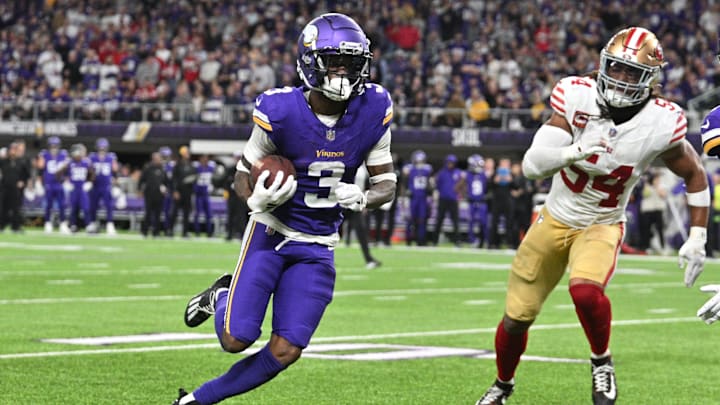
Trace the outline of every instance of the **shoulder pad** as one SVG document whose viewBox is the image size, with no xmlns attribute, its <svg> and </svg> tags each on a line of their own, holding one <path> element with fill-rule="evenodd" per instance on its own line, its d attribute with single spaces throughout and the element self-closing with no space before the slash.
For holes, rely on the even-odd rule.
<svg viewBox="0 0 720 405">
<path fill-rule="evenodd" d="M 255 107 L 253 111 L 253 122 L 260 127 L 269 132 L 273 132 L 272 122 L 277 121 L 283 118 L 286 110 L 283 108 L 287 102 L 287 97 L 300 89 L 286 86 L 287 87 L 269 89 L 258 96 L 255 101 Z"/>
</svg>

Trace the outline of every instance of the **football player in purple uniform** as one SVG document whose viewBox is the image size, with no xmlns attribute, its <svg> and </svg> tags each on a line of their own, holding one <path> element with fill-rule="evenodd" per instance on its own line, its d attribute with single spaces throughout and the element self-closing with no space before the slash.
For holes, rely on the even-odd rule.
<svg viewBox="0 0 720 405">
<path fill-rule="evenodd" d="M 427 222 L 430 212 L 430 205 L 428 200 L 431 190 L 431 181 L 433 169 L 431 165 L 426 162 L 426 153 L 420 149 L 412 153 L 410 164 L 406 165 L 403 169 L 404 176 L 407 182 L 406 188 L 410 198 L 410 204 L 409 219 L 406 225 L 406 241 L 409 245 L 413 239 L 418 246 L 422 246 L 426 245 L 427 228 Z"/>
<path fill-rule="evenodd" d="M 57 203 L 60 224 L 59 229 L 61 233 L 70 234 L 70 229 L 66 220 L 65 211 L 65 192 L 62 184 L 64 179 L 63 174 L 64 168 L 69 162 L 68 154 L 66 150 L 60 149 L 61 143 L 60 139 L 56 136 L 51 136 L 47 141 L 48 149 L 41 151 L 37 158 L 36 164 L 39 171 L 43 172 L 42 179 L 46 202 L 44 220 L 45 220 L 44 229 L 47 234 L 53 232 L 52 217 L 52 209 L 54 204 Z"/>
<path fill-rule="evenodd" d="M 191 299 L 186 309 L 185 322 L 189 327 L 196 327 L 214 314 L 215 329 L 222 348 L 231 353 L 242 352 L 260 337 L 262 324 L 271 295 L 273 299 L 272 331 L 268 342 L 260 351 L 237 362 L 223 375 L 207 382 L 189 394 L 182 390 L 175 404 L 212 404 L 253 389 L 267 382 L 297 360 L 309 342 L 332 298 L 335 280 L 334 247 L 338 242 L 343 208 L 357 211 L 379 207 L 393 198 L 396 182 L 390 149 L 390 127 L 393 115 L 392 102 L 388 92 L 379 85 L 365 83 L 369 76 L 371 57 L 368 38 L 355 21 L 341 13 L 322 14 L 309 22 L 298 39 L 297 71 L 305 86 L 295 88 L 287 87 L 268 90 L 257 98 L 253 118 L 255 125 L 237 168 L 235 190 L 251 209 L 251 217 L 244 236 L 240 255 L 234 274 L 221 277 L 209 288 Z M 249 181 L 249 167 L 260 158 L 272 154 L 279 154 L 292 160 L 298 177 L 289 176 L 284 183 L 280 174 L 268 188 L 264 184 L 270 172 L 264 171 L 253 186 Z M 357 170 L 365 162 L 370 175 L 371 188 L 364 193 L 353 181 Z"/>
<path fill-rule="evenodd" d="M 90 161 L 86 156 L 86 147 L 81 144 L 75 144 L 71 146 L 70 153 L 71 159 L 67 167 L 67 172 L 72 188 L 70 195 L 70 227 L 73 232 L 77 230 L 78 216 L 82 210 L 84 224 L 89 224 L 89 213 L 88 192 L 91 187 L 90 181 L 92 177 L 92 165 Z"/>
<path fill-rule="evenodd" d="M 488 209 L 486 199 L 486 195 L 488 179 L 484 171 L 484 167 L 485 163 L 482 156 L 477 154 L 473 154 L 467 158 L 468 168 L 466 174 L 467 192 L 467 196 L 470 208 L 468 228 L 468 241 L 473 244 L 477 243 L 477 247 L 483 247 L 488 237 Z M 476 236 L 475 229 L 479 226 L 479 235 Z"/>
<path fill-rule="evenodd" d="M 100 202 L 101 200 L 106 211 L 106 231 L 108 235 L 114 235 L 116 232 L 113 220 L 113 215 L 114 205 L 112 195 L 113 178 L 116 174 L 118 170 L 118 162 L 115 153 L 109 151 L 109 143 L 107 139 L 103 138 L 99 138 L 96 142 L 96 152 L 91 153 L 89 157 L 92 163 L 95 175 L 92 188 L 90 192 L 90 212 L 92 224 L 88 226 L 88 232 L 97 232 L 99 228 L 99 223 L 97 218 Z"/>
</svg>

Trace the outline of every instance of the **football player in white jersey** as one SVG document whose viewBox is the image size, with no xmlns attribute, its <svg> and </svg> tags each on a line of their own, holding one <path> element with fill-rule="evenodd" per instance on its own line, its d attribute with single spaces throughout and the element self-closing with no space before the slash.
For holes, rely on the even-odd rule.
<svg viewBox="0 0 720 405">
<path fill-rule="evenodd" d="M 613 274 L 624 233 L 625 210 L 632 189 L 642 174 L 657 157 L 672 171 L 685 181 L 691 226 L 688 239 L 679 250 L 681 265 L 685 265 L 685 284 L 690 287 L 702 271 L 705 257 L 706 228 L 710 198 L 706 174 L 698 154 L 686 140 L 687 121 L 683 111 L 678 105 L 657 96 L 653 88 L 665 63 L 661 46 L 653 33 L 641 27 L 631 27 L 616 33 L 601 51 L 599 72 L 586 77 L 568 76 L 555 85 L 551 96 L 552 116 L 537 132 L 523 159 L 523 171 L 528 178 L 535 179 L 553 176 L 551 189 L 542 211 L 517 250 L 509 276 L 505 313 L 495 335 L 497 379 L 477 403 L 483 405 L 504 404 L 513 391 L 515 370 L 526 347 L 529 327 L 536 318 L 546 298 L 563 276 L 567 268 L 569 272 L 569 291 L 591 349 L 593 404 L 614 404 L 617 397 L 615 374 L 609 348 L 611 305 L 604 291 Z"/>
</svg>

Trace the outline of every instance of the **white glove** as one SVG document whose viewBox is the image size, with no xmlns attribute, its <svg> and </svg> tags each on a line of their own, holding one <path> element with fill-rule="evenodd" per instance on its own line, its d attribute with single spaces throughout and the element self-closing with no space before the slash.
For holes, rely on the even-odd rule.
<svg viewBox="0 0 720 405">
<path fill-rule="evenodd" d="M 347 209 L 358 212 L 363 210 L 367 204 L 367 197 L 360 187 L 355 184 L 350 184 L 339 182 L 334 190 L 335 195 L 338 202 L 341 207 Z"/>
<path fill-rule="evenodd" d="M 697 316 L 701 318 L 705 323 L 710 324 L 720 319 L 720 285 L 716 284 L 714 285 L 705 285 L 700 288 L 701 291 L 706 292 L 715 293 L 715 295 L 708 300 L 697 312 Z"/>
<path fill-rule="evenodd" d="M 592 132 L 590 133 L 583 133 L 579 140 L 571 145 L 561 149 L 561 156 L 565 162 L 570 163 L 581 160 L 583 160 L 595 154 L 601 154 L 609 151 L 609 135 L 603 132 Z"/>
<path fill-rule="evenodd" d="M 266 189 L 264 185 L 265 181 L 270 175 L 270 171 L 266 170 L 259 175 L 253 190 L 253 192 L 247 200 L 247 204 L 250 209 L 250 214 L 269 212 L 290 199 L 294 194 L 297 188 L 297 182 L 291 174 L 283 185 L 284 172 L 278 172 L 272 184 Z"/>
<path fill-rule="evenodd" d="M 689 287 L 693 285 L 695 281 L 702 272 L 706 255 L 705 247 L 706 241 L 706 228 L 703 227 L 693 226 L 690 230 L 688 238 L 679 250 L 679 267 L 685 267 L 685 272 L 684 281 L 686 286 Z"/>
<path fill-rule="evenodd" d="M 93 183 L 89 181 L 85 181 L 87 182 L 84 182 L 82 188 L 84 192 L 88 192 L 92 189 L 93 185 Z"/>
</svg>

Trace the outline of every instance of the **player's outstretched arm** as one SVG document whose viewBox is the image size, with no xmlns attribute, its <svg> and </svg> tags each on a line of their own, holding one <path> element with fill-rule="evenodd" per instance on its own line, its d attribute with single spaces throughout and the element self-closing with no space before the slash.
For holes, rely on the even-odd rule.
<svg viewBox="0 0 720 405">
<path fill-rule="evenodd" d="M 685 181 L 687 198 L 690 216 L 690 232 L 687 240 L 681 247 L 679 251 L 679 267 L 685 267 L 685 283 L 688 287 L 692 286 L 703 270 L 706 253 L 705 248 L 709 207 L 710 203 L 710 194 L 708 186 L 707 175 L 698 155 L 687 141 L 682 141 L 678 146 L 670 149 L 662 154 L 661 157 L 668 168 Z"/>
<path fill-rule="evenodd" d="M 606 133 L 584 133 L 577 142 L 573 143 L 572 130 L 564 116 L 554 112 L 549 120 L 535 132 L 532 144 L 525 154 L 522 164 L 525 176 L 531 179 L 540 179 L 550 176 L 562 168 L 592 155 L 607 152 L 609 139 Z"/>
</svg>

